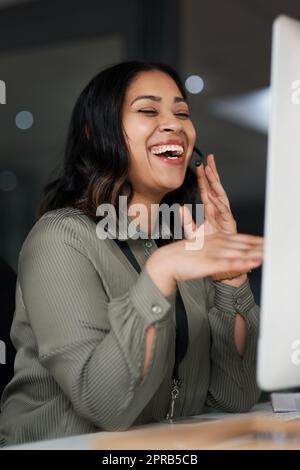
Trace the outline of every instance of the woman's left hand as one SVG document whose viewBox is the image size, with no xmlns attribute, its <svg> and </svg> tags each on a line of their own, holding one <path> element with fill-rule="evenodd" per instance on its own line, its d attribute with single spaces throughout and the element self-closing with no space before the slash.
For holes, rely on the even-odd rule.
<svg viewBox="0 0 300 470">
<path fill-rule="evenodd" d="M 204 234 L 212 234 L 218 232 L 222 232 L 230 234 L 237 234 L 237 224 L 231 211 L 228 197 L 221 183 L 213 155 L 209 154 L 207 158 L 207 164 L 205 168 L 201 165 L 197 169 L 198 184 L 202 202 L 204 205 Z M 246 277 L 245 273 L 237 272 L 226 272 L 212 276 L 213 280 L 221 281 L 237 287 L 241 285 L 245 281 Z"/>
<path fill-rule="evenodd" d="M 226 193 L 221 183 L 213 155 L 209 154 L 207 158 L 207 164 L 204 169 L 203 164 L 196 168 L 199 189 L 202 202 L 204 205 L 204 232 L 207 234 L 211 234 L 219 232 L 229 233 L 237 233 L 237 225 L 230 208 L 230 204 Z"/>
</svg>

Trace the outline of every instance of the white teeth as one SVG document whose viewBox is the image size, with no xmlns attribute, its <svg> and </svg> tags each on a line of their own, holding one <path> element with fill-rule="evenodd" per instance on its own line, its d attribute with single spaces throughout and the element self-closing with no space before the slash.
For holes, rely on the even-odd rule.
<svg viewBox="0 0 300 470">
<path fill-rule="evenodd" d="M 172 151 L 173 152 L 173 156 L 180 155 L 182 155 L 184 150 L 182 146 L 180 145 L 172 145 L 174 144 L 170 145 L 152 146 L 151 151 L 154 155 L 158 155 L 164 153 L 168 151 Z"/>
</svg>

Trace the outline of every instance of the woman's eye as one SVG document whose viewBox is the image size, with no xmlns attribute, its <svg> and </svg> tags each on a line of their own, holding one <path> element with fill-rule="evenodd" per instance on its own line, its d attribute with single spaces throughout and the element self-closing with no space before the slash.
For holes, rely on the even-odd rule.
<svg viewBox="0 0 300 470">
<path fill-rule="evenodd" d="M 155 110 L 142 110 L 144 109 L 137 111 L 140 112 L 147 114 L 155 114 L 158 112 Z"/>
<path fill-rule="evenodd" d="M 176 115 L 184 118 L 190 118 L 190 114 L 189 113 L 185 113 L 184 112 L 180 113 L 176 113 Z"/>
<path fill-rule="evenodd" d="M 142 110 L 138 110 L 138 112 L 145 113 L 145 114 L 154 115 L 158 113 L 158 111 L 157 110 L 153 110 L 141 109 Z M 190 118 L 190 114 L 185 112 L 177 112 L 179 113 L 175 113 L 175 115 L 181 118 L 185 118 L 186 119 Z"/>
</svg>

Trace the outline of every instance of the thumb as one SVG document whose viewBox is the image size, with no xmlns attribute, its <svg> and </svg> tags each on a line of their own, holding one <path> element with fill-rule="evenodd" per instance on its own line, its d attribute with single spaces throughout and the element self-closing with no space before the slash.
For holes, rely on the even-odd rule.
<svg viewBox="0 0 300 470">
<path fill-rule="evenodd" d="M 196 237 L 196 233 L 197 227 L 188 208 L 186 206 L 182 206 L 179 208 L 180 216 L 180 221 L 183 228 L 185 237 L 189 240 L 191 240 L 195 238 Z"/>
</svg>

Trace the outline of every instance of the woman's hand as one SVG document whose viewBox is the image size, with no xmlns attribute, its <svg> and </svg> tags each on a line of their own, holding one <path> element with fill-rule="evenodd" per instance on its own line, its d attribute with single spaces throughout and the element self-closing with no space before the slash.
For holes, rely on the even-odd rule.
<svg viewBox="0 0 300 470">
<path fill-rule="evenodd" d="M 153 253 L 146 263 L 146 267 L 151 277 L 163 294 L 167 296 L 175 291 L 177 282 L 207 277 L 219 272 L 246 271 L 257 267 L 262 263 L 263 251 L 263 238 L 257 236 L 241 234 L 226 234 L 221 232 L 205 236 L 202 247 L 197 249 L 193 248 L 189 250 L 189 244 L 195 244 L 194 239 L 178 241 L 160 248 Z"/>
<path fill-rule="evenodd" d="M 198 185 L 201 199 L 204 206 L 204 228 L 205 234 L 211 234 L 219 232 L 228 233 L 237 233 L 237 225 L 230 208 L 230 204 L 226 193 L 221 183 L 215 162 L 214 156 L 211 153 L 207 158 L 207 164 L 205 169 L 202 164 L 196 169 L 198 181 Z"/>
<path fill-rule="evenodd" d="M 207 166 L 204 168 L 202 163 L 197 169 L 198 185 L 201 198 L 204 205 L 204 233 L 209 234 L 221 232 L 228 233 L 237 233 L 237 225 L 230 208 L 229 200 L 221 182 L 215 162 L 214 156 L 211 153 L 207 158 Z M 222 281 L 226 283 L 237 287 L 243 283 L 247 279 L 246 272 L 220 272 L 212 276 L 213 280 Z"/>
<path fill-rule="evenodd" d="M 150 276 L 165 295 L 170 295 L 176 288 L 177 282 L 210 276 L 215 280 L 221 280 L 236 287 L 245 281 L 246 276 L 240 273 L 245 273 L 261 265 L 263 257 L 263 238 L 251 235 L 238 234 L 236 223 L 230 209 L 230 205 L 226 193 L 223 188 L 212 156 L 208 156 L 208 163 L 205 172 L 201 164 L 197 171 L 200 191 L 205 210 L 205 223 L 197 227 L 188 208 L 184 205 L 180 209 L 180 216 L 186 240 L 181 240 L 170 244 L 158 249 L 149 259 L 146 264 Z M 235 280 L 227 280 L 238 275 Z"/>
</svg>

